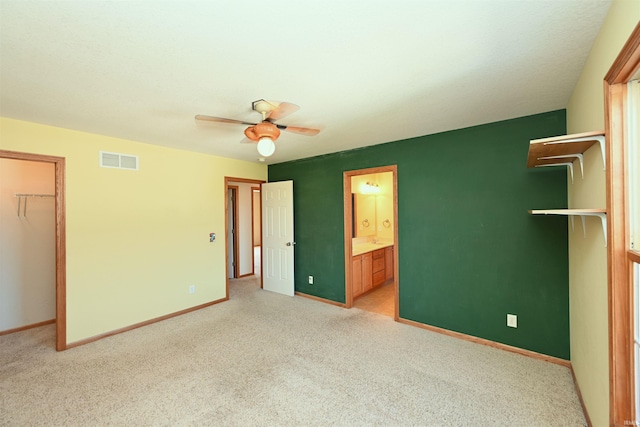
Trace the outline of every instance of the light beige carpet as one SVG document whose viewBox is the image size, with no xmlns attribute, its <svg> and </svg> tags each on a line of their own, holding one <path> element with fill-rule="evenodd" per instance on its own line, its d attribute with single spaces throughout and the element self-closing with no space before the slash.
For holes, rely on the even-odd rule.
<svg viewBox="0 0 640 427">
<path fill-rule="evenodd" d="M 394 322 L 391 318 L 357 309 L 345 309 L 299 297 L 287 297 L 260 290 L 254 278 L 232 281 L 230 301 L 63 352 L 55 352 L 53 325 L 0 337 L 0 426 L 180 426 L 184 425 L 265 426 L 564 426 L 586 426 L 568 368 L 479 345 Z"/>
</svg>

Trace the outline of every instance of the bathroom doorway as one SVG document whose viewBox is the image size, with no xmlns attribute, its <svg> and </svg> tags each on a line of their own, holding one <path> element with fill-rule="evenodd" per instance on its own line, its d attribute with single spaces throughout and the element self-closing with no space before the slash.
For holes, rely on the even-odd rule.
<svg viewBox="0 0 640 427">
<path fill-rule="evenodd" d="M 394 165 L 343 172 L 344 186 L 345 284 L 346 308 L 355 307 L 392 317 L 397 321 L 399 317 L 399 305 L 398 301 L 399 289 L 398 271 L 397 176 L 397 166 Z"/>
</svg>

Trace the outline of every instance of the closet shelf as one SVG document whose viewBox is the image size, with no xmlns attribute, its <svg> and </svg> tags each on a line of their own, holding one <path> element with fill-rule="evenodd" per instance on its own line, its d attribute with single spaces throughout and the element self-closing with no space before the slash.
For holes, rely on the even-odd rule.
<svg viewBox="0 0 640 427">
<path fill-rule="evenodd" d="M 607 245 L 607 228 L 606 209 L 546 209 L 544 210 L 529 210 L 529 213 L 533 215 L 562 215 L 567 216 L 571 219 L 572 229 L 574 228 L 574 223 L 573 219 L 575 216 L 579 216 L 581 220 L 584 235 L 586 238 L 586 231 L 585 216 L 594 216 L 600 218 L 604 236 L 605 246 Z"/>
<path fill-rule="evenodd" d="M 51 194 L 36 194 L 20 193 L 16 193 L 15 196 L 16 197 L 55 197 L 55 195 Z"/>
<path fill-rule="evenodd" d="M 48 194 L 24 193 L 15 193 L 15 197 L 19 199 L 18 202 L 18 206 L 17 215 L 19 219 L 20 213 L 22 207 L 23 213 L 23 218 L 26 218 L 27 200 L 29 198 L 52 198 L 56 195 Z M 24 198 L 24 203 L 23 201 Z"/>
<path fill-rule="evenodd" d="M 530 140 L 527 167 L 568 166 L 571 176 L 573 182 L 573 163 L 578 158 L 582 176 L 584 179 L 584 163 L 583 158 L 584 152 L 591 148 L 594 144 L 598 143 L 600 148 L 603 164 L 606 170 L 605 145 L 605 135 L 604 131 L 589 132 L 548 138 Z"/>
</svg>

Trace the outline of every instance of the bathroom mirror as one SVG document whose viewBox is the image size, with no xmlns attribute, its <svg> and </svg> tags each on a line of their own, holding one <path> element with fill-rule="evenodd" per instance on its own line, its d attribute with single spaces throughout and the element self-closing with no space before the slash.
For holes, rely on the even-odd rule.
<svg viewBox="0 0 640 427">
<path fill-rule="evenodd" d="M 352 222 L 353 226 L 353 237 L 357 237 L 376 236 L 376 195 L 372 194 L 356 194 L 352 194 L 353 212 Z"/>
</svg>

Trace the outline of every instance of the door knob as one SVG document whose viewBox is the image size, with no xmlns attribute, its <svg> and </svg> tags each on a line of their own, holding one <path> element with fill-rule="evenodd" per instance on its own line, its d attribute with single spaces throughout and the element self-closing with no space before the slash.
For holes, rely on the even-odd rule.
<svg viewBox="0 0 640 427">
<path fill-rule="evenodd" d="M 287 241 L 286 246 L 293 246 L 297 243 L 295 242 L 288 242 Z"/>
</svg>

